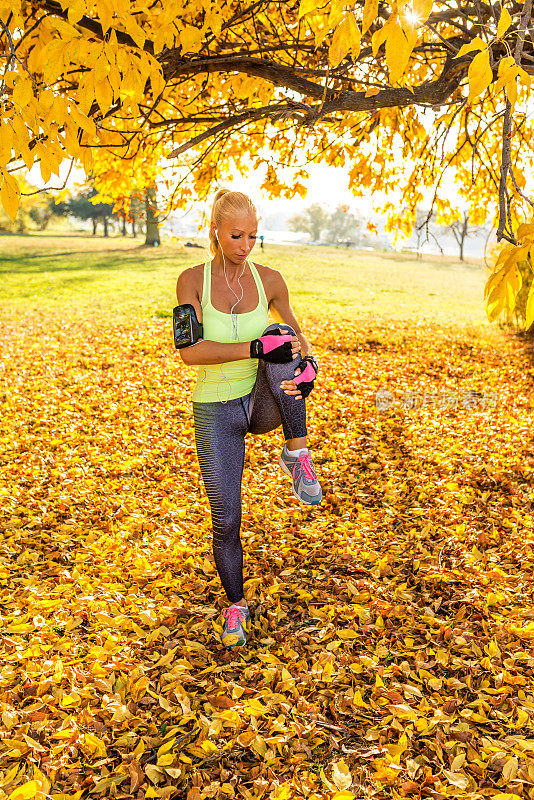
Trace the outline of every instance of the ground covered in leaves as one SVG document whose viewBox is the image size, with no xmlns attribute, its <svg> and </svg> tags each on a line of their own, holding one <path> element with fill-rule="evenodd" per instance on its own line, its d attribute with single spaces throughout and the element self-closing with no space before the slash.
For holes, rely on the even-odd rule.
<svg viewBox="0 0 534 800">
<path fill-rule="evenodd" d="M 196 459 L 190 398 L 195 370 L 183 365 L 170 340 L 169 319 L 129 325 L 19 314 L 0 323 L 0 499 L 0 639 L 0 797 L 66 800 L 103 796 L 145 798 L 337 798 L 449 797 L 534 798 L 533 415 L 532 351 L 524 341 L 491 330 L 485 336 L 457 328 L 395 323 L 385 326 L 301 320 L 321 365 L 320 380 L 308 403 L 309 441 L 323 489 L 324 503 L 316 509 L 299 504 L 276 461 L 283 442 L 281 431 L 246 439 L 243 509 L 246 591 L 254 620 L 248 647 L 229 654 L 219 645 L 220 611 L 226 603 L 212 559 L 210 515 Z M 382 408 L 376 405 L 376 390 L 390 391 Z"/>
</svg>

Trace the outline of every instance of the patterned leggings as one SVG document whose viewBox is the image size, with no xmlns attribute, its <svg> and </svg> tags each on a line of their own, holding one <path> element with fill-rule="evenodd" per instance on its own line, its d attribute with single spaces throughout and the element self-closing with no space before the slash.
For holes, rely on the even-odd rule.
<svg viewBox="0 0 534 800">
<path fill-rule="evenodd" d="M 307 436 L 305 399 L 295 400 L 295 396 L 286 394 L 280 387 L 282 380 L 291 380 L 302 356 L 298 353 L 291 363 L 275 364 L 259 359 L 257 377 L 252 392 L 242 397 L 222 402 L 193 403 L 196 448 L 200 468 L 211 510 L 213 533 L 213 552 L 217 570 L 229 602 L 233 603 L 243 599 L 243 552 L 240 534 L 242 509 L 241 504 L 241 485 L 244 466 L 245 440 L 246 433 L 262 434 L 275 429 L 282 425 L 285 439 Z M 294 330 L 286 324 L 277 323 L 267 326 L 262 336 L 278 329 L 294 335 Z"/>
</svg>

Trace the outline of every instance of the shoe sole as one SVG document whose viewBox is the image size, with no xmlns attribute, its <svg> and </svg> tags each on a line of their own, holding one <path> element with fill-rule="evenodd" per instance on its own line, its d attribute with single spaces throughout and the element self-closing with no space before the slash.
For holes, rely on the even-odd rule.
<svg viewBox="0 0 534 800">
<path fill-rule="evenodd" d="M 292 489 L 294 497 L 304 504 L 311 505 L 320 505 L 322 498 L 322 493 L 317 501 L 313 501 L 309 502 L 303 500 L 295 491 L 293 481 L 293 476 L 291 472 L 283 460 L 281 454 L 279 457 L 279 462 L 280 466 L 284 473 L 288 475 L 292 480 Z"/>
</svg>

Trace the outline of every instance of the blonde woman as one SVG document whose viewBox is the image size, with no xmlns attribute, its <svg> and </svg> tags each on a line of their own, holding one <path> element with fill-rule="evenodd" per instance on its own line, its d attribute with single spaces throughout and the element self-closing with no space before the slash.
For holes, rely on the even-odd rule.
<svg viewBox="0 0 534 800">
<path fill-rule="evenodd" d="M 294 495 L 304 503 L 315 505 L 321 503 L 322 493 L 307 444 L 306 409 L 305 398 L 312 389 L 318 368 L 308 341 L 302 333 L 290 304 L 287 286 L 279 271 L 248 260 L 257 236 L 257 211 L 251 199 L 241 192 L 220 189 L 214 198 L 209 234 L 212 260 L 182 271 L 177 282 L 178 304 L 191 304 L 203 329 L 203 338 L 179 351 L 185 364 L 199 366 L 192 398 L 197 456 L 211 510 L 215 564 L 230 605 L 223 612 L 222 644 L 228 648 L 245 645 L 250 625 L 250 615 L 243 589 L 243 551 L 240 537 L 241 515 L 241 486 L 244 464 L 244 441 L 246 433 L 261 434 L 283 427 L 285 442 L 279 461 L 282 470 L 292 478 Z M 283 322 L 268 325 L 268 310 Z"/>
</svg>

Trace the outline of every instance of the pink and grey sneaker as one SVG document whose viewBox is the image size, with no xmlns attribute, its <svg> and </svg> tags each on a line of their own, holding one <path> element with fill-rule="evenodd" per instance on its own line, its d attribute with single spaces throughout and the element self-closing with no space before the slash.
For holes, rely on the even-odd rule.
<svg viewBox="0 0 534 800">
<path fill-rule="evenodd" d="M 222 644 L 229 649 L 239 646 L 245 645 L 247 640 L 246 634 L 250 629 L 250 614 L 248 606 L 241 606 L 237 604 L 233 604 L 229 607 L 224 609 L 222 613 L 225 620 L 221 637 Z"/>
<path fill-rule="evenodd" d="M 316 475 L 311 455 L 307 449 L 296 457 L 289 454 L 285 443 L 279 459 L 279 463 L 283 471 L 293 479 L 293 493 L 295 497 L 305 503 L 314 505 L 320 503 L 322 499 L 322 490 Z"/>
</svg>

